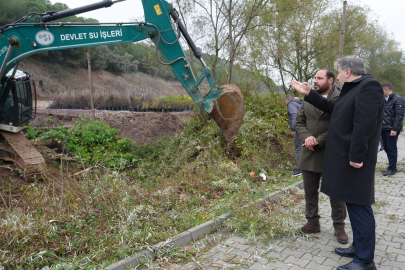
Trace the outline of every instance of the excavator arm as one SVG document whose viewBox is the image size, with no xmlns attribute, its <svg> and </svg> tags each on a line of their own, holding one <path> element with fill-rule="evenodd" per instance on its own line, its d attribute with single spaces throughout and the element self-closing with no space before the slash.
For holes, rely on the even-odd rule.
<svg viewBox="0 0 405 270">
<path fill-rule="evenodd" d="M 58 12 L 32 13 L 26 16 L 17 22 L 0 27 L 0 111 L 7 110 L 1 101 L 6 99 L 14 79 L 13 74 L 9 77 L 5 75 L 12 69 L 16 70 L 20 61 L 26 57 L 39 52 L 65 49 L 140 41 L 146 39 L 151 39 L 164 59 L 159 59 L 159 53 L 155 53 L 160 63 L 170 66 L 177 77 L 193 100 L 197 103 L 198 107 L 206 111 L 217 122 L 223 133 L 228 144 L 227 148 L 228 152 L 232 146 L 234 138 L 242 122 L 244 111 L 244 102 L 239 88 L 234 85 L 226 85 L 220 88 L 216 87 L 209 68 L 202 58 L 201 53 L 197 48 L 187 32 L 176 11 L 171 4 L 163 0 L 142 0 L 145 16 L 145 22 L 133 23 L 81 23 L 53 22 L 56 20 L 100 8 L 108 7 L 122 0 L 102 0 L 104 1 L 73 9 Z M 179 41 L 181 36 L 185 39 L 197 59 L 199 59 L 204 69 L 201 75 L 196 78 Z M 208 82 L 210 89 L 208 93 L 202 95 L 199 86 L 205 78 Z M 0 112 L 0 123 L 2 117 Z"/>
</svg>

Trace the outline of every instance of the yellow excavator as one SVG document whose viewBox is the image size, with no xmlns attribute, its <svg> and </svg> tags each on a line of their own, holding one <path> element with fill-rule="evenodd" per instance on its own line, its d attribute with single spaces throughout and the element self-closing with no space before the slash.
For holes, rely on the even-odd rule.
<svg viewBox="0 0 405 270">
<path fill-rule="evenodd" d="M 218 124 L 227 142 L 227 151 L 231 150 L 236 135 L 242 123 L 244 112 L 244 101 L 240 90 L 236 85 L 228 84 L 219 88 L 215 85 L 210 69 L 203 60 L 202 55 L 187 32 L 177 12 L 170 3 L 163 0 L 142 0 L 146 22 L 128 23 L 84 23 L 54 22 L 56 20 L 101 8 L 105 8 L 123 0 L 103 0 L 103 1 L 81 7 L 58 12 L 52 11 L 44 13 L 33 12 L 14 22 L 0 27 L 0 159 L 14 162 L 15 166 L 25 171 L 27 175 L 39 173 L 39 168 L 45 161 L 41 155 L 24 136 L 21 132 L 35 116 L 36 106 L 36 94 L 35 83 L 31 74 L 18 71 L 19 62 L 24 58 L 37 52 L 139 41 L 149 38 L 156 45 L 156 56 L 161 64 L 169 65 L 188 93 L 197 104 L 199 108 L 205 110 Z M 188 45 L 205 69 L 197 79 L 194 75 L 187 58 L 179 42 L 182 35 Z M 209 93 L 203 94 L 198 87 L 206 79 L 210 87 Z M 158 51 L 164 59 L 159 59 Z"/>
</svg>

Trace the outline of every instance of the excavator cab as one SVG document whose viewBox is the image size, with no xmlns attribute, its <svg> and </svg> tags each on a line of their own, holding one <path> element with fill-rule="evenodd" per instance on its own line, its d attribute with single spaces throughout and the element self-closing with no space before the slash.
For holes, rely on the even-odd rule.
<svg viewBox="0 0 405 270">
<path fill-rule="evenodd" d="M 27 126 L 34 117 L 35 108 L 33 105 L 33 100 L 36 104 L 35 83 L 30 73 L 12 69 L 6 74 L 1 82 L 4 87 L 0 88 L 0 159 L 7 161 L 13 162 L 15 166 L 22 170 L 24 176 L 32 176 L 39 173 L 41 164 L 45 164 L 45 161 L 41 154 L 33 147 L 20 131 Z"/>
<path fill-rule="evenodd" d="M 33 102 L 36 96 L 33 90 L 35 90 L 35 81 L 31 78 L 32 74 L 18 70 L 14 74 L 14 70 L 10 70 L 4 78 L 4 82 L 5 86 L 0 93 L 0 130 L 4 130 L 15 133 L 20 131 L 28 125 L 30 121 L 32 121 L 34 117 L 34 113 Z"/>
</svg>

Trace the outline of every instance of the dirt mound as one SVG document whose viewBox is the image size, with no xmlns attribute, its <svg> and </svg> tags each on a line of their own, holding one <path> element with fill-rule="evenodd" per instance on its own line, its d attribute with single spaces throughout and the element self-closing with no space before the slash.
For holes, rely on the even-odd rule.
<svg viewBox="0 0 405 270">
<path fill-rule="evenodd" d="M 120 130 L 119 136 L 124 138 L 127 137 L 132 139 L 132 141 L 138 144 L 144 144 L 153 142 L 162 137 L 172 136 L 182 131 L 185 121 L 189 116 L 191 112 L 164 113 L 147 112 L 143 113 L 123 111 L 96 111 L 96 120 L 105 122 L 112 127 Z M 37 115 L 36 119 L 31 124 L 35 127 L 42 127 L 45 125 L 48 127 L 59 125 L 70 127 L 80 118 L 60 115 Z"/>
</svg>

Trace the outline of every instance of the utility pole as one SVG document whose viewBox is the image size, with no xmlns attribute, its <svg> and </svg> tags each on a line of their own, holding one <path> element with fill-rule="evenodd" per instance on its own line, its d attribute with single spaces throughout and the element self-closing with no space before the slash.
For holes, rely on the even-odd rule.
<svg viewBox="0 0 405 270">
<path fill-rule="evenodd" d="M 89 80 L 91 95 L 91 117 L 92 121 L 95 121 L 95 117 L 94 102 L 93 89 L 92 84 L 91 67 L 90 55 L 90 51 L 87 51 L 87 55 L 88 67 Z"/>
<path fill-rule="evenodd" d="M 341 59 L 343 56 L 343 49 L 344 39 L 345 29 L 346 13 L 347 1 L 344 1 L 343 4 L 343 14 L 342 18 L 341 33 L 340 45 L 339 56 Z"/>
</svg>

